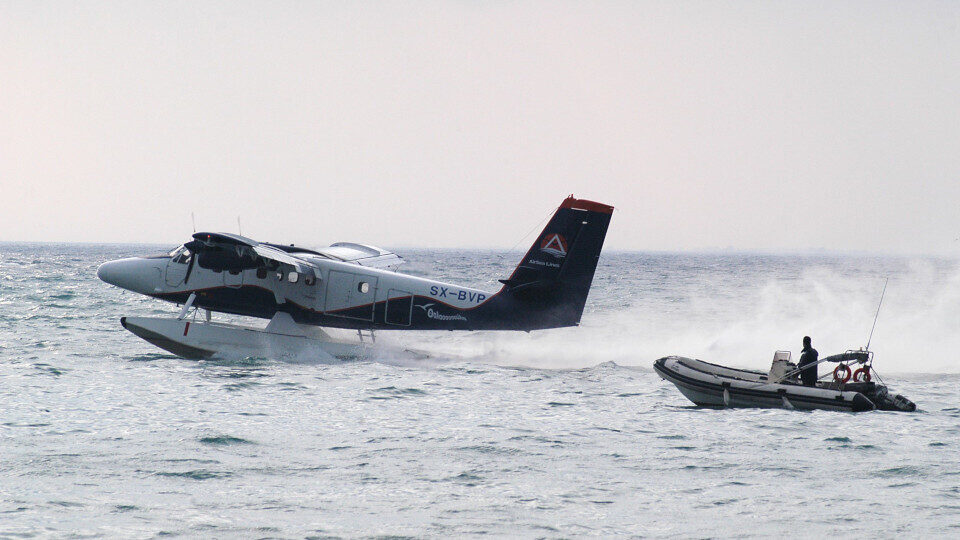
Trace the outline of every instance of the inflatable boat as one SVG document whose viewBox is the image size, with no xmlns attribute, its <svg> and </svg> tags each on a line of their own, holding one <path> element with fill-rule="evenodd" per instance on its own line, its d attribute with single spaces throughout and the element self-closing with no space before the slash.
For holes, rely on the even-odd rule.
<svg viewBox="0 0 960 540">
<path fill-rule="evenodd" d="M 664 379 L 674 384 L 684 396 L 698 406 L 780 408 L 807 410 L 817 409 L 854 412 L 875 410 L 916 411 L 916 405 L 901 395 L 891 395 L 887 387 L 872 381 L 875 375 L 871 367 L 872 351 L 852 351 L 823 358 L 817 363 L 834 362 L 839 364 L 833 372 L 833 380 L 819 381 L 815 387 L 802 386 L 798 378 L 800 370 L 790 360 L 790 351 L 777 351 L 770 372 L 764 372 L 731 368 L 694 359 L 677 356 L 664 357 L 655 361 L 654 370 Z M 857 364 L 862 365 L 855 372 L 851 369 Z"/>
</svg>

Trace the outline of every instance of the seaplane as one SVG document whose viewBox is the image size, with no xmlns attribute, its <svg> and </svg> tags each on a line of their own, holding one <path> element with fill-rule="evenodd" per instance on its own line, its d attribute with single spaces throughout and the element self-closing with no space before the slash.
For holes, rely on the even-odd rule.
<svg viewBox="0 0 960 540">
<path fill-rule="evenodd" d="M 543 230 L 498 291 L 485 291 L 410 275 L 398 271 L 404 260 L 394 253 L 369 245 L 343 242 L 316 249 L 258 241 L 234 233 L 194 232 L 191 240 L 167 253 L 109 261 L 100 265 L 96 273 L 102 281 L 124 289 L 182 306 L 177 317 L 120 317 L 122 327 L 150 343 L 186 359 L 207 359 L 220 356 L 272 357 L 307 354 L 326 360 L 362 359 L 381 331 L 464 331 L 497 330 L 530 331 L 579 325 L 614 207 L 570 196 L 561 203 Z M 212 320 L 212 312 L 270 320 L 263 328 Z M 356 331 L 356 338 L 333 337 L 331 329 Z"/>
</svg>

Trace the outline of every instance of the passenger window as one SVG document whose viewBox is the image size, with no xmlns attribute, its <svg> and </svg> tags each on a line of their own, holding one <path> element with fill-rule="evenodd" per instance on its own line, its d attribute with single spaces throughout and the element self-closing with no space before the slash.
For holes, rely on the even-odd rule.
<svg viewBox="0 0 960 540">
<path fill-rule="evenodd" d="M 312 286 L 315 282 L 315 278 L 312 276 L 308 275 L 304 277 L 304 284 L 308 286 Z"/>
<path fill-rule="evenodd" d="M 295 283 L 298 281 L 299 275 L 297 272 L 290 272 L 288 276 L 288 281 L 291 283 Z"/>
<path fill-rule="evenodd" d="M 365 282 L 360 282 L 358 285 L 358 291 L 363 294 L 366 294 L 369 290 L 369 283 Z"/>
<path fill-rule="evenodd" d="M 262 267 L 257 269 L 256 275 L 258 279 L 265 279 L 267 276 L 267 269 Z"/>
</svg>

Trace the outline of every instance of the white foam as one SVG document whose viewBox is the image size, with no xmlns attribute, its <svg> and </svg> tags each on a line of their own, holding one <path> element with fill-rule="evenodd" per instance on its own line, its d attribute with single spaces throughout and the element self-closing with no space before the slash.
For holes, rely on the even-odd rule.
<svg viewBox="0 0 960 540">
<path fill-rule="evenodd" d="M 798 278 L 767 278 L 760 282 L 723 282 L 676 291 L 678 299 L 669 303 L 637 291 L 630 307 L 585 312 L 581 327 L 531 332 L 412 333 L 399 339 L 434 353 L 505 365 L 558 368 L 588 367 L 603 362 L 649 367 L 656 358 L 676 354 L 734 366 L 767 369 L 775 350 L 784 349 L 799 355 L 802 337 L 809 334 L 822 356 L 866 345 L 883 284 L 882 277 L 846 274 L 821 265 L 801 271 Z M 882 374 L 895 372 L 960 373 L 960 271 L 955 267 L 946 271 L 927 261 L 912 261 L 903 272 L 891 276 L 870 349 L 876 352 L 875 366 Z"/>
</svg>

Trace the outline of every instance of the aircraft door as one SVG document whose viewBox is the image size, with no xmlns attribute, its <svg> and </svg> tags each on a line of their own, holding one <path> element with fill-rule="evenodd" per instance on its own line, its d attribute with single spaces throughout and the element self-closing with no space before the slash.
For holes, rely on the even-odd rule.
<svg viewBox="0 0 960 540">
<path fill-rule="evenodd" d="M 168 262 L 164 273 L 165 281 L 168 286 L 175 287 L 183 284 L 186 274 L 191 255 L 187 255 L 188 252 L 177 250 Z"/>
<path fill-rule="evenodd" d="M 392 289 L 389 289 L 384 318 L 387 324 L 403 326 L 409 326 L 411 322 L 413 303 L 413 295 L 409 292 Z"/>
<path fill-rule="evenodd" d="M 373 321 L 375 299 L 378 281 L 376 276 L 340 271 L 330 271 L 326 284 L 326 290 L 324 306 L 325 314 L 335 316 L 369 321 Z"/>
</svg>

